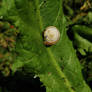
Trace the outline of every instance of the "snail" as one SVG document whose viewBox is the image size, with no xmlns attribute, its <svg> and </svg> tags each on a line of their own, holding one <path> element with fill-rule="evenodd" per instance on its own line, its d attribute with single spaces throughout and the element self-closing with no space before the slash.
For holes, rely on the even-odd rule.
<svg viewBox="0 0 92 92">
<path fill-rule="evenodd" d="M 43 34 L 44 38 L 44 43 L 46 46 L 50 46 L 56 44 L 60 38 L 60 34 L 59 30 L 55 27 L 54 26 L 50 26 L 46 28 Z"/>
</svg>

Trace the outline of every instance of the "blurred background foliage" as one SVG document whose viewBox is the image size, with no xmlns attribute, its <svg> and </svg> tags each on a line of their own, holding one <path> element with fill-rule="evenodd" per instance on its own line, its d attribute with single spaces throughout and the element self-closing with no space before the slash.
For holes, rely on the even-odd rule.
<svg viewBox="0 0 92 92">
<path fill-rule="evenodd" d="M 66 17 L 67 21 L 67 32 L 70 39 L 73 43 L 74 47 L 76 51 L 76 53 L 79 59 L 82 66 L 82 71 L 84 78 L 91 88 L 92 88 L 92 0 L 63 0 L 63 11 Z"/>
<path fill-rule="evenodd" d="M 0 21 L 0 70 L 3 74 L 4 76 L 8 76 L 10 73 L 11 66 L 13 62 L 13 60 L 15 57 L 16 56 L 14 52 L 15 48 L 16 40 L 17 34 L 18 36 L 18 32 L 17 28 L 13 27 L 15 26 L 13 25 L 7 21 Z"/>
</svg>

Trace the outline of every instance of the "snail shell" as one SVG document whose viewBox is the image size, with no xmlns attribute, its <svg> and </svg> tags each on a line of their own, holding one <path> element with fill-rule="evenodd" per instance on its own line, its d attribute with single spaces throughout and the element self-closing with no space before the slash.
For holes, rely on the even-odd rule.
<svg viewBox="0 0 92 92">
<path fill-rule="evenodd" d="M 57 43 L 57 42 L 60 38 L 60 34 L 59 30 L 55 27 L 53 26 L 49 26 L 49 28 L 48 26 L 44 32 L 44 44 L 47 45 L 52 45 Z"/>
</svg>

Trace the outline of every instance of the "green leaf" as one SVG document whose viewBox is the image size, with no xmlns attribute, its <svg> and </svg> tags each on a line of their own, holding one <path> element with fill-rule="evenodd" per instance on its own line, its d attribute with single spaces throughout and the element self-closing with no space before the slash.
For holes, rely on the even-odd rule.
<svg viewBox="0 0 92 92">
<path fill-rule="evenodd" d="M 39 76 L 41 81 L 43 82 L 46 87 L 46 91 L 49 92 L 91 92 L 90 88 L 86 85 L 82 76 L 80 63 L 79 62 L 76 56 L 76 54 L 73 48 L 72 43 L 68 38 L 66 28 L 66 21 L 63 14 L 62 5 L 62 0 L 45 0 L 47 1 L 39 0 L 39 3 L 38 0 L 15 0 L 15 3 L 18 14 L 20 18 L 20 23 L 19 28 L 23 37 L 22 35 L 21 39 L 17 40 L 16 51 L 18 54 L 18 55 L 15 61 L 14 65 L 12 69 L 13 71 L 18 69 L 19 67 L 19 65 L 17 68 L 17 62 L 20 66 L 21 67 L 23 64 L 26 68 L 26 70 L 32 73 L 33 71 L 35 74 L 35 75 Z M 56 26 L 59 30 L 61 34 L 61 37 L 58 43 L 52 46 L 48 47 L 47 47 L 43 44 L 43 40 L 42 33 L 47 26 Z"/>
<path fill-rule="evenodd" d="M 87 52 L 92 52 L 92 28 L 91 28 L 84 26 L 80 25 L 76 25 L 72 27 L 72 30 L 74 34 L 74 42 L 75 46 L 81 49 L 86 51 Z"/>
</svg>

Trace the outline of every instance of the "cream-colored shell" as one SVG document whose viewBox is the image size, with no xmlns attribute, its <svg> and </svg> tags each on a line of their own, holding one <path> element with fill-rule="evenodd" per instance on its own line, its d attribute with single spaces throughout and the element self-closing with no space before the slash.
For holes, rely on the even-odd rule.
<svg viewBox="0 0 92 92">
<path fill-rule="evenodd" d="M 44 32 L 44 41 L 45 39 L 44 44 L 47 45 L 52 45 L 56 43 L 60 38 L 60 34 L 59 30 L 55 27 L 53 26 L 49 26 L 49 28 L 48 26 Z"/>
</svg>

